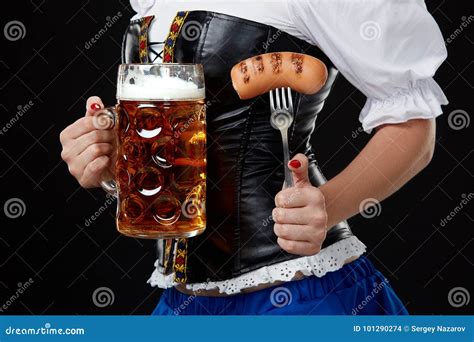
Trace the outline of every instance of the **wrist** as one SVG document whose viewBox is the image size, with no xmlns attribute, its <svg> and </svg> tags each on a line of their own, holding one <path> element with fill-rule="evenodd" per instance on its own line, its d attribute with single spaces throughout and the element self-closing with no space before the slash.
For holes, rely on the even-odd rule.
<svg viewBox="0 0 474 342">
<path fill-rule="evenodd" d="M 352 216 L 348 212 L 345 208 L 344 197 L 339 187 L 334 179 L 332 179 L 319 187 L 325 199 L 325 208 L 327 216 L 327 225 L 326 229 L 329 230 L 335 225 L 343 221 Z"/>
</svg>

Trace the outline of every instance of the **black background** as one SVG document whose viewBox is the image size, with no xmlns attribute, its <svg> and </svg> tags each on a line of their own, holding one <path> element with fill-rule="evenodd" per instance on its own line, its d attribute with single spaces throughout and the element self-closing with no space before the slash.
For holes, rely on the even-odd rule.
<svg viewBox="0 0 474 342">
<path fill-rule="evenodd" d="M 114 230 L 115 203 L 88 228 L 84 221 L 106 203 L 105 194 L 99 189 L 83 190 L 70 174 L 60 156 L 59 132 L 83 115 L 87 96 L 100 95 L 106 104 L 114 104 L 115 81 L 122 35 L 133 12 L 127 1 L 28 1 L 18 0 L 2 3 L 1 27 L 13 20 L 20 20 L 26 28 L 25 38 L 12 42 L 1 36 L 0 73 L 1 77 L 0 126 L 4 127 L 21 107 L 31 101 L 35 104 L 7 132 L 0 136 L 0 155 L 1 205 L 11 198 L 19 198 L 26 204 L 24 215 L 12 220 L 1 212 L 0 241 L 0 306 L 17 291 L 18 286 L 32 278 L 33 282 L 3 313 L 9 314 L 149 314 L 160 297 L 160 290 L 149 286 L 146 282 L 153 269 L 155 250 L 153 242 L 122 237 Z M 458 109 L 472 115 L 472 48 L 474 40 L 471 25 L 448 44 L 449 57 L 435 76 L 450 101 L 438 121 L 436 153 L 430 166 L 393 196 L 382 203 L 381 215 L 372 219 L 365 219 L 359 215 L 350 220 L 354 232 L 368 247 L 368 256 L 386 276 L 412 314 L 472 314 L 472 303 L 456 308 L 448 303 L 448 292 L 455 287 L 462 287 L 472 293 L 472 253 L 473 225 L 472 202 L 443 227 L 439 224 L 461 201 L 464 196 L 473 192 L 472 167 L 472 126 L 457 131 L 448 124 L 448 114 Z M 313 143 L 324 172 L 330 178 L 344 168 L 367 142 L 370 137 L 364 133 L 354 134 L 360 126 L 358 115 L 366 98 L 340 77 L 318 121 Z M 446 39 L 473 13 L 467 2 L 450 2 L 438 0 L 427 2 L 428 8 L 439 24 Z M 114 293 L 114 303 L 102 308 L 93 305 L 92 294 L 98 287 L 108 287 Z M 109 18 L 121 11 L 123 17 L 87 50 L 85 45 L 104 25 Z"/>
</svg>

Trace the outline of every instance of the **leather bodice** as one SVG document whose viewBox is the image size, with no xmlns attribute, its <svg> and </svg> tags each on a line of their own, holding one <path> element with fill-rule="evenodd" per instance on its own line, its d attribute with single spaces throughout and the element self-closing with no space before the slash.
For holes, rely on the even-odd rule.
<svg viewBox="0 0 474 342">
<path fill-rule="evenodd" d="M 282 144 L 280 132 L 271 127 L 268 94 L 249 100 L 241 101 L 231 85 L 230 72 L 232 66 L 244 59 L 263 53 L 285 51 L 306 53 L 322 60 L 328 68 L 328 79 L 326 84 L 316 95 L 306 96 L 293 92 L 293 101 L 295 110 L 294 121 L 289 130 L 290 154 L 303 153 L 310 159 L 309 173 L 312 184 L 318 186 L 326 182 L 317 165 L 315 153 L 311 149 L 310 138 L 314 131 L 316 118 L 330 92 L 338 73 L 331 62 L 320 49 L 270 26 L 219 13 L 204 11 L 190 11 L 184 16 L 183 29 L 177 33 L 169 44 L 173 49 L 174 62 L 187 63 L 201 63 L 204 67 L 206 83 L 208 151 L 207 156 L 207 228 L 203 234 L 187 240 L 186 253 L 186 281 L 190 283 L 228 279 L 261 267 L 299 257 L 285 252 L 279 246 L 273 230 L 272 211 L 275 206 L 274 197 L 282 188 L 284 177 Z M 135 33 L 141 30 L 132 23 L 125 34 L 123 52 L 124 62 L 139 62 L 134 45 L 139 43 Z M 323 247 L 327 246 L 352 235 L 346 221 L 330 228 Z M 185 32 L 187 23 L 197 26 L 198 34 L 191 39 Z"/>
</svg>

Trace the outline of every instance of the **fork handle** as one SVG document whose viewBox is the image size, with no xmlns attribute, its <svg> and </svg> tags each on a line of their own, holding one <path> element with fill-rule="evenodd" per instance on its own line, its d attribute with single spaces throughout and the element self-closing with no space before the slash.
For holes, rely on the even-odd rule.
<svg viewBox="0 0 474 342">
<path fill-rule="evenodd" d="M 291 172 L 288 166 L 289 160 L 289 153 L 288 138 L 287 129 L 281 129 L 280 131 L 281 133 L 283 146 L 284 162 L 284 171 L 285 181 L 283 187 L 284 188 L 294 187 L 293 178 Z"/>
</svg>

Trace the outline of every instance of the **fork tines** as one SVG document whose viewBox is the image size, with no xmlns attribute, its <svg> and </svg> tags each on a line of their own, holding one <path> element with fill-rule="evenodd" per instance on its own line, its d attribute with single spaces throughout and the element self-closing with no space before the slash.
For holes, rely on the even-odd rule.
<svg viewBox="0 0 474 342">
<path fill-rule="evenodd" d="M 270 100 L 270 106 L 272 111 L 277 110 L 285 109 L 291 111 L 293 111 L 293 105 L 291 88 L 287 87 L 288 88 L 277 88 L 269 92 Z M 275 107 L 275 103 L 276 101 L 276 105 Z"/>
</svg>

